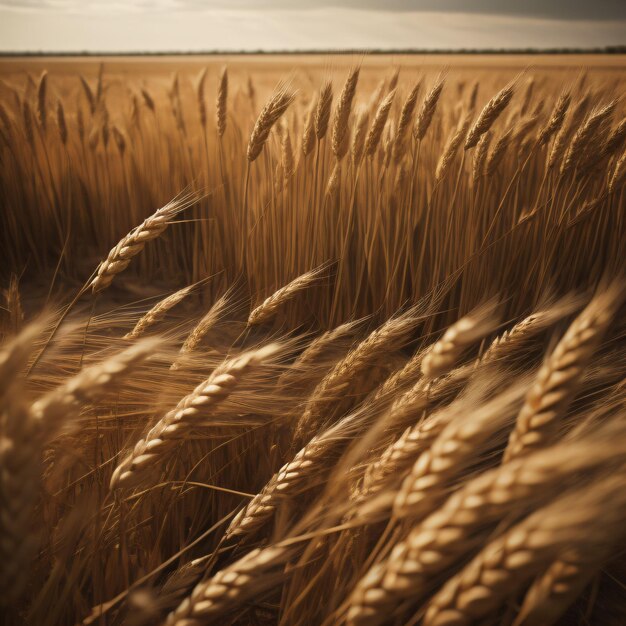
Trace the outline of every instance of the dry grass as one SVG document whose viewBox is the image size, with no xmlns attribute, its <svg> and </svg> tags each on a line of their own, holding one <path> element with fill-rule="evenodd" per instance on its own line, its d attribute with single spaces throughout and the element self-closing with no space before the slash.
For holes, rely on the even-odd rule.
<svg viewBox="0 0 626 626">
<path fill-rule="evenodd" d="M 538 64 L 522 72 L 524 60 L 478 59 L 441 67 L 431 59 L 400 58 L 395 68 L 376 57 L 329 62 L 299 56 L 290 74 L 284 60 L 230 59 L 203 64 L 159 62 L 148 72 L 126 60 L 101 65 L 12 61 L 0 64 L 0 250 L 0 604 L 4 623 L 18 626 L 264 624 L 292 625 L 619 624 L 626 619 L 624 595 L 626 353 L 624 315 L 626 137 L 623 67 Z"/>
</svg>

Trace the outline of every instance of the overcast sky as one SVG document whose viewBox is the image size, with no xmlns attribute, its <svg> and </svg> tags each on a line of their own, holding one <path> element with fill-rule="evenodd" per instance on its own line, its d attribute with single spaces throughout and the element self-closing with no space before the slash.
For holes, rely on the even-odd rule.
<svg viewBox="0 0 626 626">
<path fill-rule="evenodd" d="M 626 0 L 0 0 L 0 51 L 161 51 L 353 48 L 446 48 L 585 47 L 626 44 Z"/>
</svg>

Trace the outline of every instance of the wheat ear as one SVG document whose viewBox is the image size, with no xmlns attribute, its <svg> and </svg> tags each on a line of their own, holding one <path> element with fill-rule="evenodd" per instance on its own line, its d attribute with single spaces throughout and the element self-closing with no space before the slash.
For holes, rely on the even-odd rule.
<svg viewBox="0 0 626 626">
<path fill-rule="evenodd" d="M 93 115 L 95 111 L 96 105 L 95 97 L 87 81 L 82 74 L 79 77 L 79 79 L 84 92 L 91 114 Z"/>
<path fill-rule="evenodd" d="M 538 138 L 539 145 L 545 145 L 553 135 L 559 132 L 562 127 L 571 102 L 571 97 L 569 93 L 563 93 L 559 98 L 556 103 L 551 116 L 549 120 L 539 133 Z"/>
<path fill-rule="evenodd" d="M 431 124 L 434 115 L 444 86 L 444 77 L 440 76 L 423 101 L 421 108 L 417 116 L 413 131 L 414 136 L 416 140 L 421 141 L 424 137 Z"/>
<path fill-rule="evenodd" d="M 476 146 L 481 136 L 490 129 L 502 112 L 508 105 L 513 97 L 514 89 L 512 84 L 505 87 L 488 102 L 483 109 L 475 122 L 469 130 L 464 146 L 466 150 Z"/>
<path fill-rule="evenodd" d="M 278 546 L 263 549 L 257 548 L 216 574 L 208 580 L 197 584 L 191 594 L 166 619 L 165 626 L 199 626 L 210 623 L 215 623 L 216 618 L 243 603 L 250 597 L 272 587 L 283 574 L 282 570 L 291 553 L 288 549 Z"/>
<path fill-rule="evenodd" d="M 176 215 L 195 202 L 198 196 L 192 194 L 176 199 L 159 209 L 119 241 L 117 245 L 110 251 L 107 257 L 100 265 L 95 276 L 89 285 L 95 295 L 108 287 L 116 276 L 128 267 L 132 258 L 142 251 L 147 242 L 157 239 L 165 231 Z"/>
<path fill-rule="evenodd" d="M 430 347 L 424 356 L 421 365 L 422 373 L 426 379 L 434 379 L 450 371 L 468 348 L 478 339 L 482 337 L 493 329 L 495 321 L 492 315 L 494 308 L 493 304 L 489 303 L 477 309 L 459 320 L 449 327 L 440 339 Z"/>
<path fill-rule="evenodd" d="M 179 290 L 161 300 L 139 319 L 134 328 L 122 338 L 129 340 L 135 340 L 141 336 L 151 327 L 161 320 L 173 307 L 184 299 L 191 291 L 195 285 L 190 285 Z"/>
<path fill-rule="evenodd" d="M 247 150 L 247 158 L 249 162 L 255 161 L 261 153 L 271 130 L 274 125 L 283 115 L 294 99 L 294 95 L 284 86 L 280 85 L 263 108 L 257 119 L 249 140 Z"/>
<path fill-rule="evenodd" d="M 325 196 L 330 199 L 335 199 L 340 191 L 341 176 L 342 166 L 342 161 L 336 160 L 332 171 L 327 183 L 325 191 Z"/>
<path fill-rule="evenodd" d="M 348 147 L 348 123 L 359 77 L 360 68 L 356 67 L 351 71 L 343 87 L 336 109 L 333 123 L 332 140 L 332 150 L 337 159 L 342 159 L 346 152 Z"/>
<path fill-rule="evenodd" d="M 481 474 L 467 482 L 448 498 L 445 503 L 412 529 L 405 539 L 396 544 L 387 560 L 372 567 L 356 586 L 349 601 L 348 624 L 374 626 L 383 622 L 393 609 L 409 597 L 418 602 L 428 590 L 432 580 L 456 562 L 467 550 L 480 543 L 484 531 L 506 514 L 557 494 L 568 484 L 579 477 L 581 471 L 590 472 L 618 459 L 624 459 L 625 448 L 618 443 L 613 431 L 609 430 L 597 439 L 580 442 L 567 443 L 517 459 Z"/>
<path fill-rule="evenodd" d="M 626 150 L 616 163 L 614 171 L 612 175 L 609 183 L 608 188 L 609 193 L 613 193 L 623 184 L 626 179 Z"/>
<path fill-rule="evenodd" d="M 286 185 L 293 174 L 295 169 L 295 165 L 293 149 L 289 132 L 285 131 L 282 139 L 281 150 L 283 177 L 283 181 Z"/>
<path fill-rule="evenodd" d="M 36 323 L 30 323 L 14 338 L 0 346 L 0 399 L 4 396 L 15 379 L 18 374 L 25 368 L 34 348 L 35 339 L 39 336 L 43 329 L 45 322 L 42 320 Z"/>
<path fill-rule="evenodd" d="M 513 133 L 513 127 L 502 134 L 497 141 L 490 152 L 486 162 L 486 168 L 485 168 L 487 176 L 491 177 L 495 174 L 498 166 L 503 158 L 507 148 L 511 141 Z"/>
<path fill-rule="evenodd" d="M 470 120 L 468 115 L 463 122 L 453 135 L 452 135 L 447 143 L 441 156 L 436 169 L 435 178 L 436 183 L 441 182 L 445 177 L 451 166 L 455 156 L 461 144 L 469 126 Z"/>
<path fill-rule="evenodd" d="M 588 154 L 589 150 L 589 145 L 598 136 L 598 131 L 603 125 L 607 123 L 616 107 L 617 103 L 615 100 L 605 106 L 592 111 L 584 123 L 576 131 L 564 156 L 561 166 L 561 174 L 565 174 L 578 166 L 584 155 Z"/>
<path fill-rule="evenodd" d="M 32 560 L 36 553 L 38 544 L 34 526 L 34 515 L 39 496 L 41 473 L 41 454 L 42 444 L 40 424 L 33 418 L 26 405 L 24 391 L 16 378 L 26 366 L 28 360 L 34 349 L 35 340 L 42 330 L 43 322 L 29 324 L 15 339 L 0 347 L 0 605 L 15 602 L 22 596 L 27 582 Z"/>
<path fill-rule="evenodd" d="M 186 338 L 177 356 L 170 369 L 175 370 L 179 369 L 185 356 L 196 350 L 207 333 L 212 329 L 223 314 L 226 309 L 229 302 L 229 295 L 227 292 L 215 302 L 204 316 L 195 326 Z"/>
<path fill-rule="evenodd" d="M 38 546 L 38 535 L 36 528 L 35 511 L 39 499 L 42 470 L 42 441 L 40 425 L 30 414 L 24 400 L 24 390 L 15 384 L 10 393 L 0 400 L 0 605 L 16 603 L 24 594 Z"/>
<path fill-rule="evenodd" d="M 548 307 L 540 309 L 532 313 L 509 329 L 496 337 L 489 345 L 480 358 L 476 359 L 476 366 L 492 364 L 503 363 L 519 354 L 523 354 L 523 350 L 528 347 L 538 334 L 566 315 L 576 310 L 579 304 L 579 299 L 575 297 L 566 297 Z"/>
<path fill-rule="evenodd" d="M 207 117 L 205 91 L 205 85 L 207 73 L 207 68 L 204 66 L 197 80 L 196 91 L 200 123 L 203 129 L 206 127 Z"/>
<path fill-rule="evenodd" d="M 372 157 L 375 153 L 381 138 L 395 95 L 395 90 L 392 90 L 381 103 L 377 111 L 365 141 L 365 152 L 366 156 Z"/>
<path fill-rule="evenodd" d="M 472 181 L 475 186 L 479 180 L 484 174 L 485 164 L 487 157 L 491 140 L 493 135 L 491 131 L 486 131 L 481 137 L 474 152 L 472 167 Z"/>
<path fill-rule="evenodd" d="M 566 411 L 587 364 L 593 355 L 613 318 L 623 296 L 623 291 L 614 286 L 596 296 L 574 321 L 538 373 L 519 414 L 504 454 L 505 461 L 547 444 L 552 440 L 559 428 L 561 418 Z"/>
<path fill-rule="evenodd" d="M 375 363 L 380 362 L 381 354 L 392 352 L 405 342 L 417 324 L 419 319 L 408 313 L 388 320 L 354 348 L 327 374 L 312 393 L 296 426 L 294 437 L 295 442 L 305 442 L 316 432 L 322 420 L 329 418 L 328 412 L 341 394 L 345 394 L 354 380 L 362 375 L 370 367 Z"/>
<path fill-rule="evenodd" d="M 591 580 L 597 573 L 604 560 L 609 558 L 609 549 L 616 547 L 609 542 L 605 549 L 601 549 L 597 554 L 585 555 L 578 550 L 571 551 L 548 566 L 534 581 L 526 593 L 521 609 L 514 622 L 513 626 L 532 626 L 537 623 L 546 626 L 552 626 L 575 600 Z"/>
<path fill-rule="evenodd" d="M 325 137 L 327 132 L 329 123 L 333 97 L 332 84 L 330 81 L 326 81 L 321 88 L 315 111 L 314 122 L 315 135 L 319 141 Z"/>
<path fill-rule="evenodd" d="M 357 114 L 354 126 L 354 131 L 352 139 L 351 152 L 351 156 L 354 167 L 359 164 L 363 156 L 367 131 L 367 127 L 369 120 L 369 113 L 365 107 L 360 107 Z"/>
<path fill-rule="evenodd" d="M 67 416 L 81 407 L 83 403 L 96 400 L 105 392 L 118 385 L 140 364 L 154 355 L 161 343 L 158 338 L 145 338 L 104 360 L 81 370 L 80 372 L 40 398 L 33 403 L 30 410 L 32 417 L 42 423 L 44 429 L 54 432 L 60 428 L 67 426 Z"/>
<path fill-rule="evenodd" d="M 263 488 L 233 519 L 225 533 L 226 540 L 236 537 L 245 537 L 257 532 L 272 519 L 281 502 L 297 497 L 300 493 L 320 484 L 333 467 L 332 458 L 336 457 L 349 443 L 352 437 L 362 432 L 371 422 L 376 414 L 375 407 L 363 407 L 348 415 L 320 434 L 315 436 L 295 455 L 293 459 L 285 464 L 272 477 Z"/>
<path fill-rule="evenodd" d="M 405 141 L 408 130 L 411 125 L 416 105 L 421 83 L 417 83 L 413 88 L 405 100 L 402 107 L 394 141 L 392 151 L 392 156 L 395 162 L 398 164 L 405 152 Z"/>
<path fill-rule="evenodd" d="M 39 80 L 37 92 L 37 108 L 38 118 L 41 126 L 45 133 L 47 126 L 47 84 L 48 74 L 46 70 L 44 70 L 41 75 Z"/>
<path fill-rule="evenodd" d="M 249 314 L 248 321 L 248 325 L 258 325 L 266 322 L 271 318 L 275 316 L 278 310 L 302 291 L 315 284 L 327 269 L 327 265 L 323 265 L 299 276 L 286 285 L 279 289 L 266 299 Z"/>
<path fill-rule="evenodd" d="M 192 392 L 179 401 L 176 407 L 163 416 L 134 447 L 132 451 L 117 467 L 113 473 L 110 485 L 111 489 L 127 487 L 137 483 L 158 463 L 166 460 L 168 455 L 193 427 L 198 421 L 200 410 L 209 412 L 229 397 L 249 370 L 276 354 L 279 348 L 278 344 L 271 344 L 262 348 L 247 352 L 220 365 L 208 379 L 199 384 Z"/>
<path fill-rule="evenodd" d="M 416 424 L 407 428 L 400 437 L 388 446 L 376 460 L 368 465 L 364 474 L 362 482 L 358 489 L 352 494 L 354 499 L 361 501 L 382 491 L 391 478 L 401 476 L 416 458 L 434 442 L 450 420 L 451 416 L 450 411 L 439 411 Z M 406 412 L 409 408 L 415 413 L 426 406 L 427 390 L 426 385 L 421 385 L 412 403 L 410 402 L 411 396 L 405 394 L 403 403 L 397 404 L 391 409 L 389 418 L 390 422 L 396 419 L 394 412 Z"/>
<path fill-rule="evenodd" d="M 228 81 L 228 75 L 227 68 L 223 67 L 221 71 L 220 76 L 216 105 L 216 124 L 219 137 L 223 137 L 226 130 L 227 122 Z"/>
<path fill-rule="evenodd" d="M 623 488 L 623 474 L 595 484 L 587 490 L 578 490 L 537 511 L 486 546 L 462 571 L 451 578 L 431 600 L 423 620 L 424 626 L 468 626 L 490 615 L 499 608 L 506 599 L 515 595 L 518 589 L 534 574 L 563 550 L 575 544 L 579 549 L 592 550 L 601 548 L 613 533 L 623 534 L 623 519 L 626 512 L 626 493 Z"/>
<path fill-rule="evenodd" d="M 64 108 L 62 103 L 59 99 L 57 102 L 56 114 L 57 112 L 57 125 L 59 133 L 59 137 L 64 146 L 67 142 L 68 132 L 65 116 Z"/>
<path fill-rule="evenodd" d="M 303 131 L 301 145 L 302 153 L 304 157 L 308 156 L 315 148 L 315 140 L 314 111 L 316 106 L 316 102 L 313 102 L 306 115 Z"/>
<path fill-rule="evenodd" d="M 480 457 L 481 452 L 486 452 L 498 440 L 497 433 L 510 421 L 522 395 L 523 380 L 519 383 L 473 410 L 467 410 L 450 421 L 431 445 L 424 449 L 415 462 L 396 495 L 393 504 L 393 515 L 397 518 L 411 517 L 413 519 L 420 517 L 435 509 L 438 502 L 445 496 L 447 487 Z"/>
<path fill-rule="evenodd" d="M 279 377 L 278 386 L 282 388 L 295 384 L 299 379 L 301 375 L 306 373 L 309 368 L 316 366 L 321 358 L 337 343 L 354 332 L 358 322 L 348 322 L 326 332 L 315 338 L 302 352 L 285 372 Z"/>
</svg>

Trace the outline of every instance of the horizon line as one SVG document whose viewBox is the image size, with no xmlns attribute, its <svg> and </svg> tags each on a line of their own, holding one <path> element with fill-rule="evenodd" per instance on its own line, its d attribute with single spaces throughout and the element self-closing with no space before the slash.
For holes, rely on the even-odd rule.
<svg viewBox="0 0 626 626">
<path fill-rule="evenodd" d="M 390 55 L 395 54 L 416 55 L 420 54 L 425 55 L 465 54 L 469 55 L 492 54 L 527 54 L 531 55 L 548 54 L 626 54 L 626 44 L 618 45 L 597 46 L 584 48 L 565 47 L 529 48 L 520 47 L 516 48 L 377 48 L 373 49 L 361 48 L 264 49 L 250 50 L 241 49 L 237 50 L 216 49 L 212 50 L 192 50 L 184 51 L 180 50 L 136 51 L 90 51 L 86 50 L 78 51 L 60 51 L 34 50 L 22 51 L 16 50 L 0 51 L 0 57 L 17 57 L 21 56 L 36 57 L 44 57 L 57 56 L 65 57 L 78 56 L 106 56 L 110 57 L 123 56 L 208 56 L 231 55 L 237 56 L 256 55 L 294 55 L 353 54 Z"/>
</svg>

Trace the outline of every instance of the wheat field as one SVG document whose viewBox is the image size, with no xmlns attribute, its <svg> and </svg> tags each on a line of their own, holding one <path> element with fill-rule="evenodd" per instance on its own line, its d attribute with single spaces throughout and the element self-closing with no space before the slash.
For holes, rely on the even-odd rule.
<svg viewBox="0 0 626 626">
<path fill-rule="evenodd" d="M 269 624 L 330 626 L 615 625 L 626 624 L 626 344 L 624 340 L 626 223 L 626 64 L 623 57 L 344 56 L 0 60 L 0 340 L 0 620 L 9 626 Z"/>
</svg>

